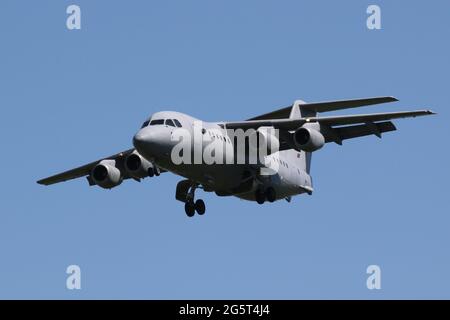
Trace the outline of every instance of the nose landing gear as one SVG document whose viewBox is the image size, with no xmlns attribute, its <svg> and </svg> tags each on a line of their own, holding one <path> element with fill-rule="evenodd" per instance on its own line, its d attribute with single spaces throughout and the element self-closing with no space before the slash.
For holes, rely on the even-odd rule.
<svg viewBox="0 0 450 320">
<path fill-rule="evenodd" d="M 188 217 L 193 217 L 196 211 L 198 213 L 196 214 L 202 215 L 205 213 L 206 209 L 204 201 L 200 199 L 199 199 L 194 202 L 193 200 L 190 200 L 185 203 L 185 211 Z"/>
<path fill-rule="evenodd" d="M 195 213 L 195 203 L 194 205 L 193 201 L 187 201 L 185 204 L 185 211 L 187 216 L 189 217 L 193 217 Z"/>
<path fill-rule="evenodd" d="M 201 199 L 197 199 L 195 203 L 195 210 L 199 215 L 203 215 L 206 211 L 206 207 L 204 201 Z"/>
<path fill-rule="evenodd" d="M 200 199 L 195 200 L 195 190 L 200 186 L 188 180 L 184 180 L 179 182 L 177 186 L 176 199 L 185 203 L 185 212 L 188 217 L 193 217 L 196 213 L 200 215 L 204 215 L 206 208 L 204 201 Z"/>
</svg>

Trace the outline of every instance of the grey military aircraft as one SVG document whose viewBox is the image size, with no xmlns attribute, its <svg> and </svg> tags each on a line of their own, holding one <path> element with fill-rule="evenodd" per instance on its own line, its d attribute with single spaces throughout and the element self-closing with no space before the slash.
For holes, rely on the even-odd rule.
<svg viewBox="0 0 450 320">
<path fill-rule="evenodd" d="M 170 111 L 157 112 L 147 119 L 133 138 L 133 148 L 50 177 L 37 181 L 44 186 L 86 176 L 90 186 L 96 185 L 105 189 L 110 189 L 119 185 L 126 179 L 140 180 L 147 177 L 154 177 L 166 172 L 171 172 L 184 178 L 177 185 L 175 198 L 184 203 L 185 211 L 190 218 L 197 212 L 200 216 L 205 213 L 205 202 L 200 199 L 195 200 L 195 190 L 200 188 L 207 192 L 214 192 L 219 196 L 234 196 L 261 204 L 286 198 L 289 203 L 292 196 L 306 193 L 311 195 L 314 190 L 310 173 L 311 165 L 311 154 L 330 142 L 342 145 L 343 140 L 372 135 L 380 138 L 383 133 L 397 130 L 391 119 L 431 115 L 433 111 L 425 110 L 337 116 L 317 116 L 320 113 L 397 101 L 395 97 L 377 97 L 370 98 L 312 103 L 297 100 L 291 106 L 274 111 L 243 121 L 217 122 L 203 122 L 186 114 Z M 179 152 L 179 156 L 195 156 L 195 150 L 203 154 L 213 142 L 223 149 L 215 149 L 213 163 L 207 163 L 202 158 L 200 162 L 190 161 L 175 162 L 173 150 L 182 139 L 174 138 L 181 129 L 193 138 L 187 145 L 193 147 L 184 154 L 185 148 Z M 244 147 L 238 152 L 238 140 L 231 133 L 234 129 L 243 132 L 250 132 L 243 141 Z M 262 157 L 252 162 L 248 161 L 250 150 L 256 150 L 263 145 L 266 151 Z M 236 160 L 236 156 L 242 152 L 244 161 L 225 161 L 225 153 L 216 150 L 230 150 L 232 160 Z M 195 129 L 197 123 L 201 123 L 200 136 L 207 139 L 195 139 L 196 134 Z M 276 165 L 276 170 L 264 174 L 260 168 L 269 168 L 271 163 Z M 266 144 L 251 143 L 252 136 Z"/>
</svg>

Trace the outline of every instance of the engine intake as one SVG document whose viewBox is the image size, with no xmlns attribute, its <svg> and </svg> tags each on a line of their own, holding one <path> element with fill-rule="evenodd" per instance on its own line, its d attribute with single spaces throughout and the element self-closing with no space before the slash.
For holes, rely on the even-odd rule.
<svg viewBox="0 0 450 320">
<path fill-rule="evenodd" d="M 95 184 L 105 189 L 110 189 L 117 186 L 121 184 L 123 180 L 122 172 L 115 166 L 115 160 L 103 160 L 92 169 L 91 173 L 91 177 Z"/>
<path fill-rule="evenodd" d="M 125 161 L 125 168 L 130 176 L 137 179 L 143 178 L 149 175 L 149 170 L 153 172 L 154 172 L 152 163 L 148 161 L 135 151 L 134 152 L 127 156 L 126 160 Z"/>
<path fill-rule="evenodd" d="M 294 136 L 294 140 L 297 147 L 302 150 L 308 152 L 312 152 L 318 150 L 323 147 L 325 143 L 325 139 L 323 135 L 317 130 L 311 128 L 305 127 L 301 127 L 295 131 Z"/>
</svg>

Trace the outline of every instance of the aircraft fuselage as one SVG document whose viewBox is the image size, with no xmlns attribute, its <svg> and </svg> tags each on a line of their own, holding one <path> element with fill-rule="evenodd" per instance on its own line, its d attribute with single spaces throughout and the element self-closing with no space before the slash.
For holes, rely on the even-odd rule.
<svg viewBox="0 0 450 320">
<path fill-rule="evenodd" d="M 164 124 L 144 126 L 137 132 L 133 139 L 134 146 L 139 153 L 148 160 L 164 170 L 172 172 L 202 185 L 205 191 L 214 191 L 219 195 L 233 195 L 245 200 L 255 200 L 255 192 L 258 188 L 265 189 L 270 186 L 275 189 L 276 199 L 288 199 L 292 196 L 306 192 L 305 187 L 312 187 L 311 178 L 301 167 L 297 165 L 299 152 L 292 150 L 278 151 L 266 157 L 272 161 L 277 161 L 278 165 L 275 173 L 268 175 L 258 175 L 258 165 L 232 163 L 227 165 L 224 154 L 221 163 L 208 164 L 203 161 L 199 163 L 194 163 L 195 155 L 192 154 L 191 159 L 188 163 L 175 164 L 172 155 L 172 150 L 179 141 L 175 136 L 178 127 Z M 224 150 L 228 150 L 235 153 L 236 149 L 234 147 L 235 141 L 229 137 L 228 131 L 220 123 L 205 122 L 182 113 L 169 111 L 154 113 L 148 121 L 158 120 L 177 119 L 192 138 L 192 153 L 200 151 L 203 155 L 210 144 L 214 142 L 221 144 Z M 209 138 L 205 139 L 196 137 L 195 125 L 201 122 L 203 128 L 202 135 Z"/>
</svg>

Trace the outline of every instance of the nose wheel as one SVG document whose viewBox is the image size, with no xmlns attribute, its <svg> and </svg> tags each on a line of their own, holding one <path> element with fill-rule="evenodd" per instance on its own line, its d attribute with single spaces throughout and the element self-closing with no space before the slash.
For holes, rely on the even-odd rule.
<svg viewBox="0 0 450 320">
<path fill-rule="evenodd" d="M 206 211 L 206 207 L 204 201 L 201 199 L 199 199 L 194 202 L 193 200 L 190 200 L 185 203 L 185 211 L 187 216 L 189 217 L 193 217 L 195 214 L 196 213 L 200 215 L 203 215 Z"/>
<path fill-rule="evenodd" d="M 201 199 L 194 200 L 195 198 L 195 189 L 199 186 L 195 185 L 194 185 L 190 187 L 189 191 L 186 196 L 185 207 L 185 211 L 187 216 L 189 217 L 193 217 L 196 213 L 203 216 L 206 211 L 206 207 L 204 201 Z"/>
<path fill-rule="evenodd" d="M 206 211 L 206 207 L 204 201 L 201 199 L 197 199 L 195 203 L 195 210 L 199 215 L 203 215 Z"/>
<path fill-rule="evenodd" d="M 193 217 L 195 214 L 195 203 L 194 205 L 193 201 L 189 201 L 185 203 L 185 211 L 187 216 L 189 217 Z"/>
</svg>

